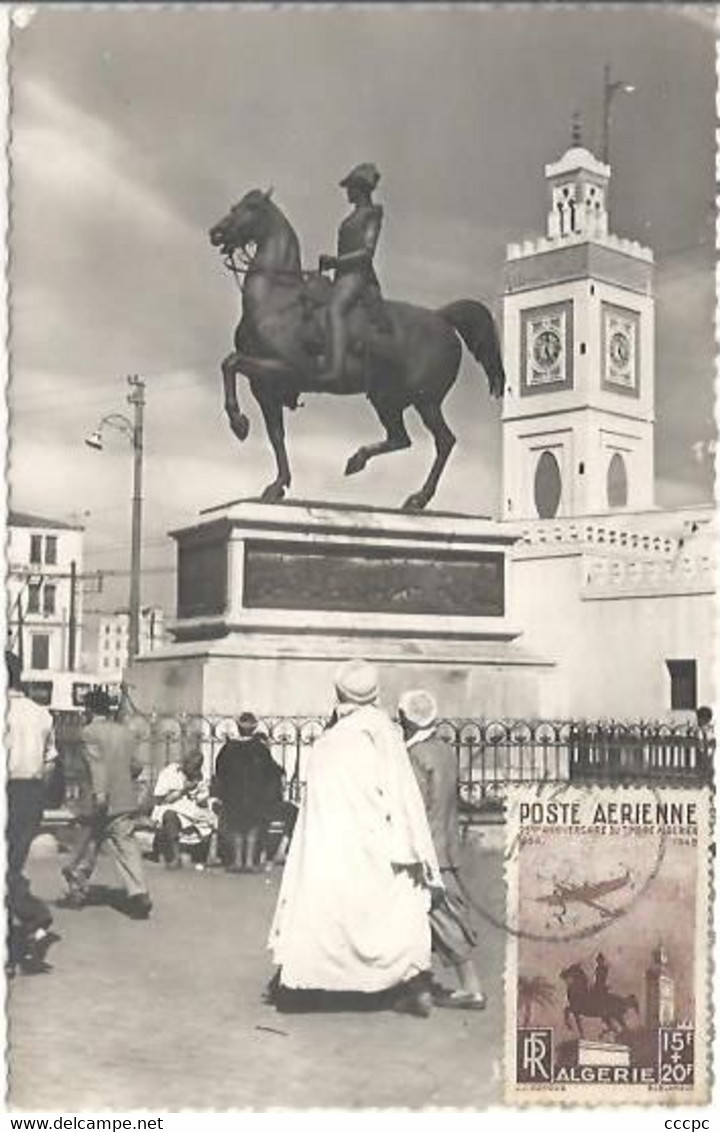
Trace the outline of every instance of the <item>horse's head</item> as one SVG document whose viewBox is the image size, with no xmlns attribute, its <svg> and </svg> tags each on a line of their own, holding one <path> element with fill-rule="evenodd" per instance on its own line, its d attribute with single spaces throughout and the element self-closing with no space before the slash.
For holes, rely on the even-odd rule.
<svg viewBox="0 0 720 1132">
<path fill-rule="evenodd" d="M 272 190 L 264 191 L 256 189 L 250 191 L 236 204 L 231 208 L 228 214 L 210 229 L 209 236 L 212 245 L 219 248 L 224 256 L 230 255 L 238 249 L 243 249 L 250 243 L 260 243 L 267 234 L 278 211 L 271 199 Z"/>
<path fill-rule="evenodd" d="M 587 981 L 585 974 L 582 968 L 579 964 L 573 964 L 563 969 L 560 973 L 560 977 L 566 984 L 570 984 Z"/>
</svg>

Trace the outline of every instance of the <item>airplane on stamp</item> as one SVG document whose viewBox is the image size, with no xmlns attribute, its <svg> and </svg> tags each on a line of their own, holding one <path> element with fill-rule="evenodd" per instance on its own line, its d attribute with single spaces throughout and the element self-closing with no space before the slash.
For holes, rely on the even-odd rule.
<svg viewBox="0 0 720 1132">
<path fill-rule="evenodd" d="M 631 883 L 631 872 L 627 869 L 623 875 L 596 882 L 584 882 L 579 884 L 557 881 L 553 881 L 553 890 L 550 894 L 535 898 L 535 902 L 544 904 L 556 910 L 555 915 L 559 922 L 563 921 L 567 913 L 569 904 L 581 904 L 596 911 L 604 918 L 612 919 L 620 915 L 617 910 L 607 908 L 597 901 L 609 894 L 620 891 Z"/>
</svg>

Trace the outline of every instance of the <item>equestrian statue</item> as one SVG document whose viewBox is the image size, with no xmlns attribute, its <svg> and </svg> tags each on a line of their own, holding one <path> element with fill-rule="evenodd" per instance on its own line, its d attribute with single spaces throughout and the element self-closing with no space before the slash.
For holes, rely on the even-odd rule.
<svg viewBox="0 0 720 1132">
<path fill-rule="evenodd" d="M 375 456 L 411 447 L 403 419 L 406 408 L 414 407 L 435 440 L 436 456 L 423 486 L 403 503 L 406 510 L 421 511 L 433 497 L 456 439 L 442 414 L 442 402 L 457 378 L 462 354 L 461 339 L 486 372 L 491 396 L 502 397 L 505 377 L 496 329 L 489 309 L 478 301 L 463 299 L 434 310 L 383 299 L 373 263 L 384 212 L 371 196 L 381 176 L 373 164 L 365 163 L 354 168 L 341 182 L 353 209 L 340 225 L 336 255 L 321 255 L 317 272 L 303 271 L 298 236 L 268 190 L 251 190 L 208 233 L 237 280 L 242 277 L 242 318 L 235 332 L 234 349 L 222 363 L 226 415 L 234 435 L 243 442 L 249 433 L 249 420 L 240 408 L 237 393 L 237 374 L 245 374 L 263 415 L 276 460 L 277 475 L 260 496 L 265 503 L 282 501 L 292 481 L 285 442 L 284 409 L 296 407 L 301 393 L 364 394 L 374 408 L 386 433 L 385 440 L 359 448 L 346 463 L 345 475 L 357 474 Z"/>
<path fill-rule="evenodd" d="M 597 1018 L 601 1020 L 603 1028 L 601 1036 L 616 1039 L 627 1032 L 626 1016 L 629 1011 L 639 1012 L 638 998 L 634 995 L 621 996 L 608 989 L 609 964 L 600 952 L 596 959 L 594 980 L 591 985 L 581 964 L 575 963 L 562 970 L 559 975 L 565 984 L 567 993 L 567 1003 L 564 1010 L 565 1022 L 569 1029 L 573 1021 L 579 1037 L 584 1037 L 582 1018 Z"/>
</svg>

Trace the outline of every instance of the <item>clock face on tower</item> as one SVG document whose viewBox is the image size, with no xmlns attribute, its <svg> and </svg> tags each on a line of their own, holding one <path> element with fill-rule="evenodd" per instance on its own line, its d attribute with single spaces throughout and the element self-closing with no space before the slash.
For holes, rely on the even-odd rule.
<svg viewBox="0 0 720 1132">
<path fill-rule="evenodd" d="M 602 353 L 603 361 L 602 384 L 605 389 L 637 396 L 639 391 L 639 313 L 604 303 L 602 307 Z"/>
<path fill-rule="evenodd" d="M 610 361 L 616 367 L 621 368 L 626 367 L 631 357 L 631 342 L 629 336 L 624 331 L 616 330 L 611 336 L 609 349 L 610 353 Z"/>
<path fill-rule="evenodd" d="M 556 363 L 561 355 L 562 343 L 559 335 L 555 329 L 544 329 L 535 336 L 533 344 L 533 358 L 535 365 L 544 370 L 550 370 Z"/>
<path fill-rule="evenodd" d="M 522 312 L 521 331 L 521 395 L 528 395 L 572 387 L 572 303 L 562 302 L 543 307 L 533 308 Z"/>
</svg>

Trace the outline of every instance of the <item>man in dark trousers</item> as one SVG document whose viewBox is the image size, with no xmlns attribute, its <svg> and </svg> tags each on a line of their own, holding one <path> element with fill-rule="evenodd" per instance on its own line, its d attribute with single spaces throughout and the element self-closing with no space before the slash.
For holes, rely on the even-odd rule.
<svg viewBox="0 0 720 1132">
<path fill-rule="evenodd" d="M 257 864 L 261 838 L 270 807 L 270 799 L 273 792 L 268 760 L 274 765 L 268 746 L 258 731 L 258 721 L 252 712 L 243 712 L 238 719 L 238 739 L 227 740 L 217 756 L 213 792 L 222 804 L 220 819 L 220 834 L 229 855 L 228 872 L 242 872 L 253 870 Z"/>
<path fill-rule="evenodd" d="M 101 690 L 94 690 L 86 696 L 84 705 L 88 721 L 81 732 L 81 744 L 89 772 L 92 801 L 92 810 L 85 835 L 80 841 L 68 864 L 62 871 L 68 886 L 67 903 L 80 908 L 87 898 L 89 882 L 102 846 L 107 845 L 113 856 L 127 895 L 129 915 L 135 919 L 147 919 L 152 906 L 143 870 L 140 849 L 134 835 L 134 818 L 138 805 L 134 781 L 143 768 L 135 756 L 135 739 L 127 725 L 116 720 L 109 695 Z"/>
<path fill-rule="evenodd" d="M 7 738 L 8 742 L 7 825 L 7 902 L 9 922 L 8 973 L 13 975 L 17 965 L 26 974 L 40 973 L 50 968 L 45 960 L 50 945 L 61 937 L 51 931 L 52 916 L 47 906 L 32 892 L 24 871 L 32 842 L 39 831 L 43 813 L 46 786 L 57 757 L 53 734 L 53 720 L 50 712 L 27 697 L 21 689 L 21 662 L 15 654 L 6 650 L 5 656 L 8 682 Z"/>
<path fill-rule="evenodd" d="M 424 802 L 444 888 L 433 901 L 430 916 L 433 950 L 444 964 L 454 970 L 459 986 L 453 991 L 437 990 L 438 1004 L 473 1010 L 485 1009 L 486 1000 L 472 956 L 478 938 L 470 923 L 468 907 L 459 873 L 458 773 L 456 756 L 453 748 L 436 734 L 437 708 L 433 695 L 423 690 L 414 690 L 400 696 L 398 714 L 410 758 Z"/>
</svg>

